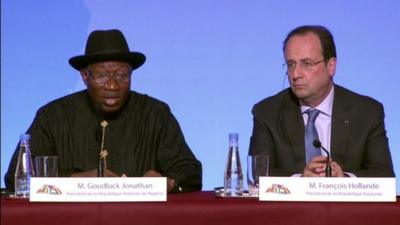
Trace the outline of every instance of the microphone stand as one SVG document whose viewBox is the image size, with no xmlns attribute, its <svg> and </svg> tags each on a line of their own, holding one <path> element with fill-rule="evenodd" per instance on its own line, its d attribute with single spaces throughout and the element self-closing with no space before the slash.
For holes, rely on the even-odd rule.
<svg viewBox="0 0 400 225">
<path fill-rule="evenodd" d="M 326 177 L 332 177 L 331 166 L 330 161 L 331 163 L 331 160 L 329 152 L 322 146 L 320 141 L 318 140 L 314 140 L 313 143 L 314 147 L 322 149 L 327 155 L 327 159 L 325 171 Z"/>
<path fill-rule="evenodd" d="M 97 177 L 104 177 L 104 168 L 103 170 L 104 166 L 104 160 L 101 158 L 99 158 L 99 164 L 97 172 Z"/>
<path fill-rule="evenodd" d="M 327 161 L 325 170 L 326 176 L 327 177 L 332 177 L 331 166 L 330 161 L 330 157 L 328 157 L 328 161 Z"/>
</svg>

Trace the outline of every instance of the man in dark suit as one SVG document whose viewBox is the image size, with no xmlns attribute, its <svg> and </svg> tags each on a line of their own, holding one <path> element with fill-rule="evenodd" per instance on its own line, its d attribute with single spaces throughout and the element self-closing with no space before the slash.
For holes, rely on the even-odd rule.
<svg viewBox="0 0 400 225">
<path fill-rule="evenodd" d="M 393 177 L 394 173 L 384 123 L 384 110 L 382 104 L 371 98 L 357 94 L 335 84 L 333 78 L 336 68 L 336 50 L 332 34 L 323 26 L 301 26 L 291 31 L 285 39 L 283 48 L 290 88 L 286 89 L 275 95 L 267 98 L 256 104 L 253 109 L 254 125 L 250 144 L 249 155 L 268 154 L 270 159 L 270 176 L 292 176 L 321 177 L 326 175 L 325 170 L 327 159 L 327 154 L 319 148 L 311 149 L 313 144 L 309 143 L 311 133 L 331 155 L 332 177 L 350 176 L 369 177 Z M 317 111 L 316 116 L 311 116 L 310 111 Z"/>
</svg>

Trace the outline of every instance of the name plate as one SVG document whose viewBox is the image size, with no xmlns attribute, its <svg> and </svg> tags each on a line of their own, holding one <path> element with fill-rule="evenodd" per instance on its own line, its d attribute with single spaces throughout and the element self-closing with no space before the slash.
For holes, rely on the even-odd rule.
<svg viewBox="0 0 400 225">
<path fill-rule="evenodd" d="M 396 202 L 396 187 L 395 178 L 317 178 L 295 177 L 260 177 L 259 201 L 309 201 L 362 202 Z"/>
<path fill-rule="evenodd" d="M 31 178 L 30 191 L 30 201 L 35 202 L 161 202 L 167 200 L 167 181 L 166 177 L 133 177 L 125 178 L 119 177 L 111 178 L 63 178 L 59 177 L 53 178 L 42 178 L 37 177 Z"/>
</svg>

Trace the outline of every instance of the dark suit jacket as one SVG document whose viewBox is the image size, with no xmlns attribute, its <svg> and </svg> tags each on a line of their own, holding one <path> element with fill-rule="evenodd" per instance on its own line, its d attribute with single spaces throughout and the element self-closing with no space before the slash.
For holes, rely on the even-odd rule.
<svg viewBox="0 0 400 225">
<path fill-rule="evenodd" d="M 344 172 L 350 172 L 361 177 L 393 177 L 394 173 L 384 123 L 384 112 L 382 104 L 371 98 L 357 94 L 335 84 L 331 131 L 331 151 L 332 159 L 341 165 Z M 290 176 L 295 173 L 302 173 L 305 166 L 304 124 L 298 100 L 289 88 L 273 96 L 265 99 L 255 105 L 252 111 L 254 118 L 254 125 L 250 145 L 249 154 L 267 153 L 270 157 L 270 176 Z"/>
</svg>

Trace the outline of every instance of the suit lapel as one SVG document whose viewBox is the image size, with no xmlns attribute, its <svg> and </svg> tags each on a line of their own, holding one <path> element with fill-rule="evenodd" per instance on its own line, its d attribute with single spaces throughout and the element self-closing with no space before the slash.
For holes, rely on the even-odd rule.
<svg viewBox="0 0 400 225">
<path fill-rule="evenodd" d="M 304 124 L 299 105 L 298 101 L 289 90 L 285 93 L 284 100 L 285 109 L 283 113 L 283 123 L 289 139 L 291 143 L 291 148 L 294 158 L 295 167 L 298 171 L 302 171 L 305 165 L 305 158 L 304 135 Z"/>
<path fill-rule="evenodd" d="M 352 123 L 351 118 L 348 112 L 351 106 L 349 99 L 344 89 L 339 86 L 335 85 L 335 93 L 333 106 L 331 132 L 332 132 L 331 137 L 331 149 L 332 159 L 339 162 L 343 163 L 341 159 L 345 158 L 346 151 L 346 147 L 349 140 L 351 128 Z"/>
</svg>

